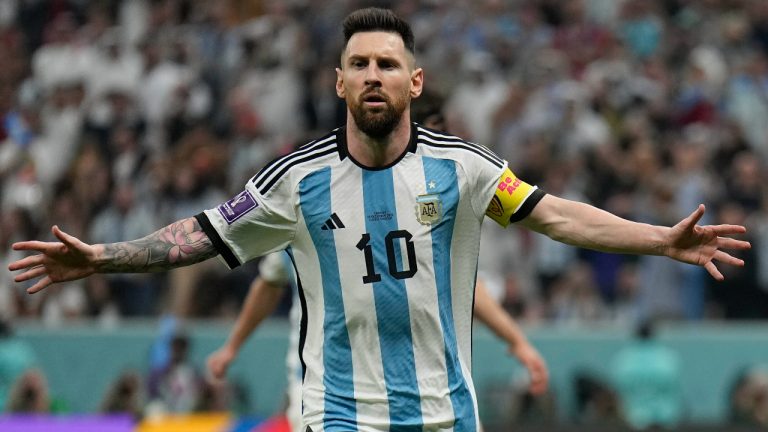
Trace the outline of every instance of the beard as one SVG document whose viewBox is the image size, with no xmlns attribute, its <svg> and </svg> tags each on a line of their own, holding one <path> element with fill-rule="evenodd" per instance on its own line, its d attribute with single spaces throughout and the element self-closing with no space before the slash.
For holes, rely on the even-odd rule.
<svg viewBox="0 0 768 432">
<path fill-rule="evenodd" d="M 362 132 L 371 137 L 377 139 L 383 138 L 390 134 L 402 119 L 402 115 L 409 103 L 407 94 L 401 95 L 393 100 L 383 94 L 373 91 L 369 91 L 361 95 L 357 100 L 353 99 L 348 101 L 348 105 L 353 118 L 357 126 Z M 385 106 L 381 108 L 369 108 L 365 106 L 364 99 L 372 93 L 376 93 L 385 102 Z"/>
</svg>

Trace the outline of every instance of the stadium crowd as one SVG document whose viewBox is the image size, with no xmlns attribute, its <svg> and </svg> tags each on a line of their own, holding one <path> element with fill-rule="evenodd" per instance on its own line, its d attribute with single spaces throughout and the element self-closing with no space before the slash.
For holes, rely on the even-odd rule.
<svg viewBox="0 0 768 432">
<path fill-rule="evenodd" d="M 524 322 L 570 323 L 608 321 L 632 325 L 642 319 L 768 319 L 768 181 L 768 2 L 761 0 L 423 0 L 360 1 L 200 0 L 5 0 L 0 8 L 0 261 L 7 263 L 19 258 L 9 247 L 14 241 L 45 236 L 54 220 L 64 230 L 90 242 L 108 242 L 141 237 L 168 223 L 212 207 L 237 193 L 265 162 L 343 123 L 345 108 L 333 89 L 341 36 L 339 22 L 351 9 L 371 4 L 393 8 L 414 25 L 420 62 L 429 78 L 429 96 L 441 101 L 448 130 L 497 151 L 521 178 L 553 194 L 583 200 L 630 219 L 671 226 L 702 202 L 708 206 L 705 223 L 747 224 L 753 249 L 742 254 L 747 266 L 722 268 L 726 282 L 712 282 L 703 269 L 655 257 L 627 257 L 578 250 L 512 227 L 501 242 L 495 241 L 499 228 L 486 223 L 480 273 L 508 310 Z M 87 278 L 30 297 L 7 270 L 0 275 L 0 317 L 39 317 L 50 324 L 84 316 L 112 321 L 127 316 L 233 316 L 256 271 L 252 264 L 231 273 L 215 260 L 162 275 L 121 275 Z"/>
</svg>

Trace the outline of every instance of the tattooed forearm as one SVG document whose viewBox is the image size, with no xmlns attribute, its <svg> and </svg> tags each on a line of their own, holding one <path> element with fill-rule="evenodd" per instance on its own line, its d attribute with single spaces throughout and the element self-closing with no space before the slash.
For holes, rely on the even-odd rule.
<svg viewBox="0 0 768 432">
<path fill-rule="evenodd" d="M 103 255 L 99 261 L 98 272 L 148 272 L 161 271 L 201 262 L 217 255 L 216 249 L 195 218 L 188 218 L 173 223 L 141 239 L 104 245 Z"/>
</svg>

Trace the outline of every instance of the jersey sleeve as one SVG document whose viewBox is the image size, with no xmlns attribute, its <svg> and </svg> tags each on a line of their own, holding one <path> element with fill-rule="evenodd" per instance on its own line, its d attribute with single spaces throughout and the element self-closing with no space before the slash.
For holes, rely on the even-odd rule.
<svg viewBox="0 0 768 432">
<path fill-rule="evenodd" d="M 257 257 L 286 248 L 294 238 L 297 220 L 295 205 L 296 198 L 289 182 L 283 182 L 268 192 L 268 196 L 262 196 L 252 182 L 248 182 L 244 190 L 231 199 L 211 209 L 206 210 L 195 216 L 203 229 L 210 239 L 221 257 L 230 268 L 234 268 Z"/>
<path fill-rule="evenodd" d="M 508 226 L 509 224 L 523 219 L 529 214 L 545 194 L 540 189 L 525 182 L 520 179 L 506 166 L 499 179 L 497 180 L 493 195 L 487 207 L 486 215 L 504 227 Z"/>
<path fill-rule="evenodd" d="M 282 286 L 287 285 L 290 281 L 289 269 L 286 267 L 285 252 L 280 251 L 268 254 L 263 258 L 259 264 L 259 276 L 271 284 Z"/>
</svg>

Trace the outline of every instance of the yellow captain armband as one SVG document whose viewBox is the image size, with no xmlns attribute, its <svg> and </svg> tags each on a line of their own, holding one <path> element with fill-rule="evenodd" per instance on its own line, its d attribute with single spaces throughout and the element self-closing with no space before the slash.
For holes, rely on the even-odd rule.
<svg viewBox="0 0 768 432">
<path fill-rule="evenodd" d="M 512 215 L 516 213 L 535 189 L 534 187 L 522 181 L 507 167 L 500 178 L 494 195 L 486 211 L 486 215 L 504 227 L 509 226 Z"/>
</svg>

